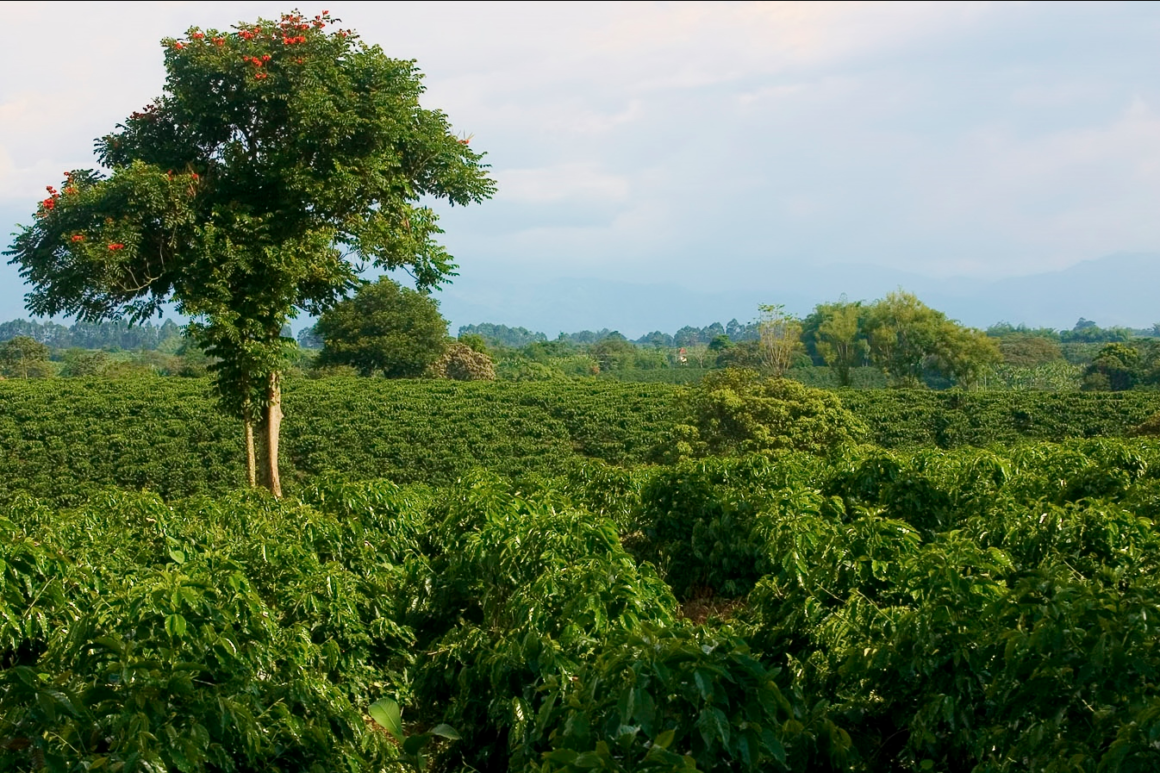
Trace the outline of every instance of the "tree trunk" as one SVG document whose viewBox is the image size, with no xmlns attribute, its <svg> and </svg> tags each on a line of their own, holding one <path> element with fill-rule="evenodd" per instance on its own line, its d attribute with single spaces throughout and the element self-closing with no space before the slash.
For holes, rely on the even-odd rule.
<svg viewBox="0 0 1160 773">
<path fill-rule="evenodd" d="M 255 447 L 254 424 L 248 407 L 246 410 L 247 414 L 243 421 L 244 427 L 245 447 L 247 470 L 247 483 L 250 488 L 255 488 L 257 485 L 257 456 Z"/>
<path fill-rule="evenodd" d="M 267 404 L 264 409 L 265 415 L 264 429 L 265 433 L 265 483 L 273 495 L 277 498 L 281 498 L 282 494 L 279 470 L 279 445 L 281 421 L 283 415 L 281 407 L 281 395 L 280 374 L 273 372 L 269 377 L 267 392 Z"/>
</svg>

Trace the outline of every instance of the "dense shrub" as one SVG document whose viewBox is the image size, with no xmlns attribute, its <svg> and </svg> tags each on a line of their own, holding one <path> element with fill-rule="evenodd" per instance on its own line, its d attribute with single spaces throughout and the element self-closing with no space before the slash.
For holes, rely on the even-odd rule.
<svg viewBox="0 0 1160 773">
<path fill-rule="evenodd" d="M 845 410 L 835 392 L 811 388 L 784 378 L 764 378 L 755 370 L 730 368 L 710 374 L 689 391 L 683 409 L 682 424 L 676 426 L 673 438 L 664 440 L 656 456 L 666 461 L 698 456 L 761 453 L 783 450 L 798 450 L 827 455 L 865 435 L 865 428 L 853 414 Z"/>
</svg>

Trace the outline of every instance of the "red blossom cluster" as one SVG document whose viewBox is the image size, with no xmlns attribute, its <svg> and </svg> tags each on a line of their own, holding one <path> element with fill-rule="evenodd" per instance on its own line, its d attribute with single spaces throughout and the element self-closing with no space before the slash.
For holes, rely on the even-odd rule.
<svg viewBox="0 0 1160 773">
<path fill-rule="evenodd" d="M 125 245 L 121 243 L 109 243 L 108 246 L 108 250 L 112 251 L 116 251 L 124 249 Z"/>
<path fill-rule="evenodd" d="M 174 49 L 178 50 L 182 50 L 184 48 L 184 44 L 178 41 L 173 44 Z"/>
<path fill-rule="evenodd" d="M 204 38 L 205 37 L 204 33 L 203 33 L 199 31 L 199 32 L 192 33 L 191 38 L 198 40 L 200 40 Z"/>
<path fill-rule="evenodd" d="M 144 107 L 143 111 L 134 111 L 130 117 L 133 120 L 137 120 L 145 118 L 152 118 L 157 109 L 157 105 L 154 102 Z"/>
<path fill-rule="evenodd" d="M 268 78 L 268 73 L 263 71 L 255 73 L 255 80 L 263 80 Z"/>
<path fill-rule="evenodd" d="M 256 36 L 253 33 L 247 30 L 242 30 L 239 34 L 240 37 L 246 40 L 249 40 Z"/>
<path fill-rule="evenodd" d="M 85 237 L 81 234 L 76 234 L 71 237 L 71 241 L 75 243 L 84 241 Z"/>
<path fill-rule="evenodd" d="M 45 187 L 50 196 L 41 202 L 41 207 L 46 211 L 50 211 L 54 209 L 56 202 L 60 195 L 53 186 L 50 185 Z"/>
<path fill-rule="evenodd" d="M 304 36 L 297 36 L 293 37 L 283 37 L 282 41 L 284 45 L 301 44 L 306 42 L 307 38 Z"/>
<path fill-rule="evenodd" d="M 196 172 L 190 174 L 193 181 L 199 181 L 199 176 Z"/>
<path fill-rule="evenodd" d="M 224 45 L 225 41 L 225 37 L 214 37 L 213 40 L 214 44 L 220 47 Z"/>
</svg>

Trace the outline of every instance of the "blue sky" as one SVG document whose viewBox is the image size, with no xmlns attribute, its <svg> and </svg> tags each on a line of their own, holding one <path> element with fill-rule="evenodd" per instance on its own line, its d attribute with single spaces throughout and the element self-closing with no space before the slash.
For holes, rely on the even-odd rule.
<svg viewBox="0 0 1160 773">
<path fill-rule="evenodd" d="M 625 3 L 331 3 L 301 11 L 329 10 L 392 56 L 416 59 L 427 76 L 427 106 L 439 108 L 488 155 L 500 187 L 496 198 L 483 206 L 445 213 L 446 242 L 461 264 L 457 292 L 567 279 L 664 284 L 720 294 L 742 285 L 777 303 L 779 287 L 808 284 L 820 295 L 839 288 L 824 281 L 850 264 L 925 276 L 994 279 L 1055 270 L 1116 252 L 1160 253 L 1160 5 L 1153 3 Z M 27 222 L 46 184 L 60 185 L 61 170 L 92 165 L 92 140 L 159 92 L 163 81 L 159 39 L 195 25 L 223 27 L 290 8 L 271 3 L 20 3 L 4 3 L 9 36 L 0 58 L 0 225 Z M 13 267 L 0 267 L 0 320 L 20 316 L 22 289 Z"/>
</svg>

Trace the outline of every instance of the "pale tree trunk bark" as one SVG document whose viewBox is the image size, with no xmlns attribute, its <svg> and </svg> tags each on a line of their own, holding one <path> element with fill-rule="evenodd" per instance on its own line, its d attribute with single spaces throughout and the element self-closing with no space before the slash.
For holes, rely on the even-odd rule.
<svg viewBox="0 0 1160 773">
<path fill-rule="evenodd" d="M 255 445 L 254 425 L 249 408 L 246 409 L 247 416 L 243 419 L 247 470 L 247 482 L 249 487 L 253 488 L 257 487 L 257 457 Z"/>
<path fill-rule="evenodd" d="M 279 470 L 279 445 L 281 421 L 283 416 L 281 405 L 281 393 L 280 374 L 275 372 L 270 374 L 267 389 L 267 404 L 265 408 L 265 420 L 264 424 L 265 436 L 265 482 L 272 494 L 277 498 L 281 498 L 282 492 Z"/>
</svg>

